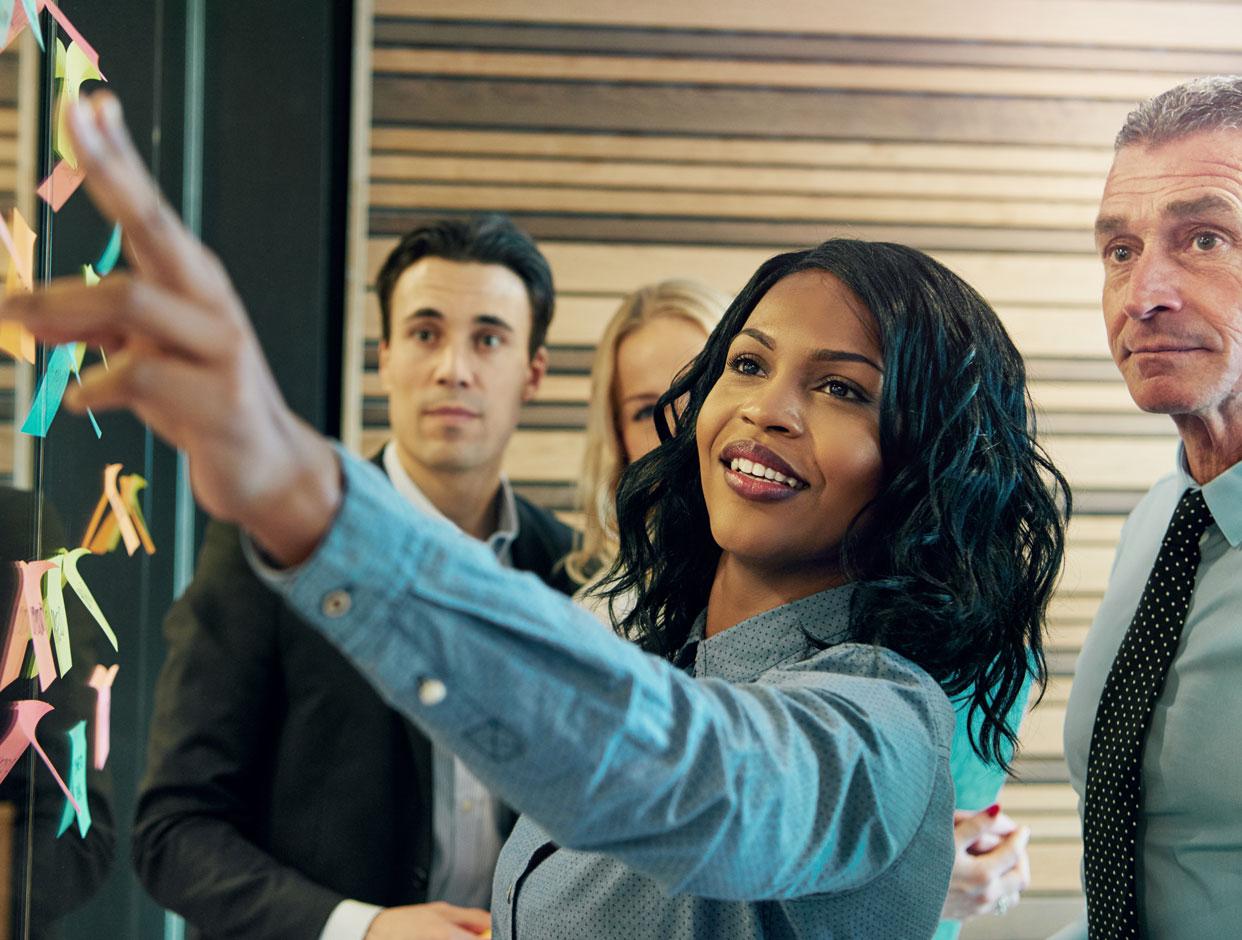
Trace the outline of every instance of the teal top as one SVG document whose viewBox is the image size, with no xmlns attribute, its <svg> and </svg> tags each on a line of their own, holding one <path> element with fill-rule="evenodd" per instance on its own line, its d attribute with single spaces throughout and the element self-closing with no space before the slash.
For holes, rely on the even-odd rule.
<svg viewBox="0 0 1242 940">
<path fill-rule="evenodd" d="M 955 710 L 956 724 L 951 746 L 950 767 L 955 790 L 955 809 L 978 810 L 994 803 L 1005 780 L 1005 773 L 998 765 L 983 762 L 971 745 L 967 723 L 970 697 L 963 695 L 952 701 Z M 1031 677 L 1030 673 L 1008 716 L 1009 727 L 1017 729 L 1023 716 L 1030 689 Z M 942 921 L 932 940 L 957 940 L 961 929 L 961 921 Z"/>
</svg>

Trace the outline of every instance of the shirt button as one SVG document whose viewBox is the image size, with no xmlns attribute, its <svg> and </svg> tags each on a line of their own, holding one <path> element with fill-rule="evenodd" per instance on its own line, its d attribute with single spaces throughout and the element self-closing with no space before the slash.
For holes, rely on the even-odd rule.
<svg viewBox="0 0 1242 940">
<path fill-rule="evenodd" d="M 322 613 L 327 617 L 335 619 L 345 615 L 350 609 L 352 602 L 351 596 L 347 590 L 339 589 L 330 592 L 324 596 L 321 606 Z"/>
<path fill-rule="evenodd" d="M 473 800 L 467 799 L 462 801 L 461 806 L 462 812 L 466 813 L 470 813 L 473 809 Z"/>
<path fill-rule="evenodd" d="M 443 701 L 447 694 L 447 688 L 442 681 L 432 678 L 421 679 L 418 685 L 417 692 L 420 703 L 425 706 L 429 707 L 437 705 Z"/>
</svg>

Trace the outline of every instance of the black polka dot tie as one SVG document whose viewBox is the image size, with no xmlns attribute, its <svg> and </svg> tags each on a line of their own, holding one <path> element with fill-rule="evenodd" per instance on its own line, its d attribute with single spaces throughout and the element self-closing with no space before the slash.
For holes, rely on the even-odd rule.
<svg viewBox="0 0 1242 940">
<path fill-rule="evenodd" d="M 1176 650 L 1189 607 L 1200 557 L 1199 541 L 1213 518 L 1200 490 L 1187 490 L 1182 496 L 1170 522 L 1133 619 L 1123 639 L 1104 686 L 1091 737 L 1084 802 L 1084 866 L 1090 940 L 1140 940 L 1137 914 L 1135 859 L 1142 754 L 1151 716 Z"/>
</svg>

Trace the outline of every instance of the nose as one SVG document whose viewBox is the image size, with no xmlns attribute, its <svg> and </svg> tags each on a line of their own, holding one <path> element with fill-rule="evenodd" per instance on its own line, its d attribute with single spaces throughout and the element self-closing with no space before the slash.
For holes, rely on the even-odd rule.
<svg viewBox="0 0 1242 940">
<path fill-rule="evenodd" d="M 455 388 L 462 388 L 470 386 L 472 379 L 472 374 L 469 350 L 464 344 L 445 342 L 438 351 L 435 359 L 433 376 L 437 385 Z"/>
<path fill-rule="evenodd" d="M 803 432 L 803 391 L 792 382 L 770 379 L 757 385 L 742 405 L 741 416 L 745 422 L 773 433 L 799 437 Z"/>
<path fill-rule="evenodd" d="M 1179 310 L 1181 305 L 1180 287 L 1181 267 L 1164 251 L 1155 245 L 1141 252 L 1131 265 L 1121 310 L 1127 318 L 1135 320 L 1147 319 L 1161 312 Z"/>
</svg>

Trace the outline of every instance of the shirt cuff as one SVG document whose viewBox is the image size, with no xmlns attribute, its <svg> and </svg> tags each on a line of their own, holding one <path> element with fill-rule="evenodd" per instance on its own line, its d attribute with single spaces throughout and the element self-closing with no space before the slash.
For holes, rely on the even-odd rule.
<svg viewBox="0 0 1242 940">
<path fill-rule="evenodd" d="M 320 935 L 319 940 L 363 940 L 373 920 L 384 908 L 350 899 L 344 899 L 338 904 L 329 917 Z"/>
</svg>

